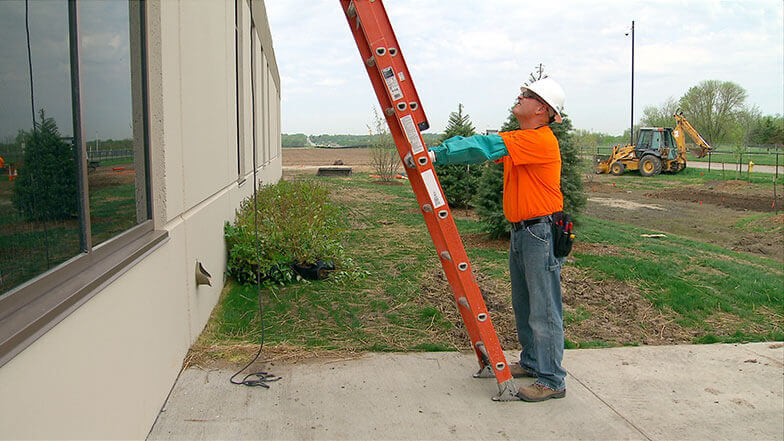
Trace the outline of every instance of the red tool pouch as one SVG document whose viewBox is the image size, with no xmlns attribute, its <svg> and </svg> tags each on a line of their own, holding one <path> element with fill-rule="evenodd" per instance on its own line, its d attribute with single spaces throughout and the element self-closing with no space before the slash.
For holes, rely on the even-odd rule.
<svg viewBox="0 0 784 441">
<path fill-rule="evenodd" d="M 552 218 L 552 231 L 555 257 L 566 257 L 570 252 L 572 248 L 575 236 L 572 231 L 572 224 L 570 215 L 561 211 L 553 213 Z"/>
</svg>

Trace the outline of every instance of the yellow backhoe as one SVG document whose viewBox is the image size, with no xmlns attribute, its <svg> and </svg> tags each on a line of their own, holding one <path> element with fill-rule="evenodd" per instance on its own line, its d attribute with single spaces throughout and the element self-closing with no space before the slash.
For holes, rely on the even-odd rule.
<svg viewBox="0 0 784 441">
<path fill-rule="evenodd" d="M 690 151 L 698 158 L 704 157 L 713 149 L 679 111 L 674 115 L 676 122 L 675 128 L 648 127 L 640 129 L 637 137 L 638 141 L 636 145 L 615 145 L 609 157 L 597 159 L 597 173 L 610 173 L 614 175 L 621 175 L 627 170 L 638 170 L 642 176 L 652 176 L 664 172 L 676 173 L 686 168 L 686 146 L 685 133 L 698 145 Z"/>
</svg>

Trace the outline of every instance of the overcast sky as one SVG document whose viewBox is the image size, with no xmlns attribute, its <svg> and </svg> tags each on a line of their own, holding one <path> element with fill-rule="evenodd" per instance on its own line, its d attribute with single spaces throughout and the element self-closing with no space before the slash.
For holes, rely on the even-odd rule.
<svg viewBox="0 0 784 441">
<path fill-rule="evenodd" d="M 129 24 L 128 1 L 98 0 L 79 2 L 80 48 L 85 138 L 116 139 L 130 138 L 132 134 L 131 117 Z M 71 114 L 70 72 L 67 3 L 63 1 L 46 1 L 38 0 L 29 2 L 29 18 L 32 62 L 33 66 L 36 118 L 40 109 L 44 109 L 47 116 L 55 120 L 61 135 L 70 137 L 73 132 Z M 25 5 L 23 0 L 0 0 L 0 142 L 6 141 L 20 130 L 30 130 L 32 126 L 30 88 L 25 21 Z"/>
<path fill-rule="evenodd" d="M 547 74 L 562 84 L 566 92 L 566 110 L 575 127 L 619 135 L 630 124 L 631 36 L 624 36 L 635 20 L 635 122 L 647 105 L 659 105 L 669 97 L 678 99 L 692 86 L 709 79 L 736 82 L 748 91 L 747 103 L 757 105 L 763 114 L 784 114 L 784 13 L 782 0 L 729 1 L 709 0 L 658 0 L 636 1 L 623 0 L 523 2 L 519 0 L 386 0 L 385 5 L 433 132 L 443 131 L 450 112 L 462 103 L 478 131 L 501 126 L 521 86 L 537 63 L 543 63 Z M 318 134 L 367 133 L 373 107 L 378 105 L 338 0 L 267 0 L 266 5 L 282 82 L 282 132 Z"/>
</svg>

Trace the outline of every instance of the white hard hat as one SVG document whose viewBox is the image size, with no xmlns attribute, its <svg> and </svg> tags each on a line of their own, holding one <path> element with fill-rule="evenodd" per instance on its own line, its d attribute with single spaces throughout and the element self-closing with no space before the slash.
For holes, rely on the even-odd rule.
<svg viewBox="0 0 784 441">
<path fill-rule="evenodd" d="M 534 93 L 549 105 L 555 111 L 554 122 L 562 122 L 561 113 L 563 111 L 565 100 L 565 94 L 561 86 L 556 82 L 550 78 L 544 78 L 534 82 L 527 86 L 523 86 L 522 89 L 527 89 Z"/>
</svg>

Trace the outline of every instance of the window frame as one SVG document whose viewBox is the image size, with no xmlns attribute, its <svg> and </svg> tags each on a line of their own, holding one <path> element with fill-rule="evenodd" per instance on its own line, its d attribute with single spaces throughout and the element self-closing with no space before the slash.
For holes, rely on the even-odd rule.
<svg viewBox="0 0 784 441">
<path fill-rule="evenodd" d="M 234 0 L 235 14 L 234 12 L 235 37 L 234 41 L 235 55 L 235 88 L 236 110 L 236 133 L 237 151 L 237 179 L 238 185 L 242 185 L 245 181 L 244 175 L 243 126 L 242 128 L 243 120 L 242 119 L 244 102 L 241 95 L 241 89 L 242 79 L 241 74 L 242 70 L 240 54 L 242 50 L 241 44 L 244 31 L 244 24 L 242 14 L 243 4 L 244 0 Z"/>
<path fill-rule="evenodd" d="M 154 229 L 151 169 L 148 65 L 147 41 L 146 2 L 129 0 L 130 9 L 129 22 L 131 38 L 138 36 L 138 56 L 132 59 L 131 70 L 139 73 L 139 86 L 135 91 L 132 86 L 133 100 L 139 99 L 141 115 L 142 147 L 144 167 L 146 220 L 92 248 L 91 243 L 89 205 L 89 195 L 87 186 L 86 147 L 83 136 L 83 102 L 81 98 L 81 84 L 79 46 L 78 0 L 68 0 L 69 39 L 71 72 L 71 94 L 75 144 L 78 158 L 79 192 L 80 253 L 68 260 L 5 293 L 0 299 L 0 368 L 70 314 L 148 255 L 168 241 L 168 231 Z M 134 60 L 139 63 L 138 70 L 133 66 Z"/>
</svg>

